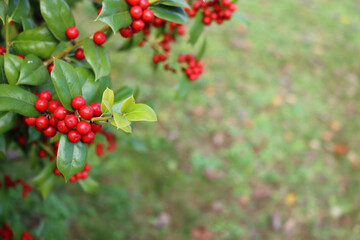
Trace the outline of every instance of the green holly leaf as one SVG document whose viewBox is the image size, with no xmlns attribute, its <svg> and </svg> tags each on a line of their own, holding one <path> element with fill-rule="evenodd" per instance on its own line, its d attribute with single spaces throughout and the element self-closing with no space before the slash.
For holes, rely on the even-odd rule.
<svg viewBox="0 0 360 240">
<path fill-rule="evenodd" d="M 50 57 L 52 53 L 56 48 L 59 42 L 53 35 L 45 25 L 28 30 L 26 30 L 21 33 L 14 39 L 12 43 L 12 47 L 15 53 L 19 53 L 27 55 L 28 54 L 33 54 L 38 56 L 41 58 L 46 58 Z"/>
<path fill-rule="evenodd" d="M 110 60 L 106 51 L 103 46 L 100 46 L 94 43 L 94 41 L 90 39 L 86 39 L 84 43 L 84 51 L 85 57 L 87 61 L 95 72 L 95 81 L 103 77 L 111 75 L 110 74 L 111 69 Z"/>
<path fill-rule="evenodd" d="M 185 11 L 182 7 L 172 6 L 165 5 L 161 4 L 154 4 L 156 5 L 151 5 L 150 8 L 154 13 L 154 15 L 160 18 L 164 19 L 168 21 L 174 22 L 179 24 L 183 24 L 187 22 L 188 22 L 188 17 Z"/>
<path fill-rule="evenodd" d="M 25 58 L 21 65 L 20 74 L 17 84 L 23 84 L 35 86 L 43 84 L 49 79 L 49 74 L 47 69 L 43 64 L 42 60 L 41 60 L 36 56 L 32 54 L 28 54 Z"/>
<path fill-rule="evenodd" d="M 107 88 L 103 93 L 103 95 L 101 105 L 101 111 L 104 113 L 110 112 L 110 113 L 114 112 L 112 110 L 112 108 L 114 104 L 114 94 L 112 90 Z"/>
<path fill-rule="evenodd" d="M 134 108 L 129 112 L 125 114 L 126 119 L 127 119 L 130 121 L 157 121 L 157 117 L 156 114 L 152 108 L 145 104 L 144 104 L 138 103 L 140 104 L 135 104 Z"/>
<path fill-rule="evenodd" d="M 12 129 L 18 125 L 19 115 L 13 112 L 0 112 L 0 134 L 3 133 L 4 133 Z"/>
<path fill-rule="evenodd" d="M 190 43 L 193 45 L 195 44 L 201 35 L 204 29 L 204 25 L 202 21 L 203 17 L 203 11 L 201 10 L 199 11 L 198 11 L 196 15 L 189 33 L 190 37 L 189 42 Z"/>
<path fill-rule="evenodd" d="M 96 192 L 99 188 L 99 184 L 93 179 L 90 177 L 85 178 L 87 179 L 82 179 L 78 181 L 83 190 L 87 193 L 92 193 Z"/>
<path fill-rule="evenodd" d="M 26 17 L 29 16 L 30 10 L 30 4 L 28 0 L 11 0 L 9 1 L 8 10 L 8 15 L 10 19 L 18 23 L 20 23 L 22 17 Z"/>
<path fill-rule="evenodd" d="M 175 99 L 181 99 L 185 98 L 188 93 L 190 89 L 191 82 L 190 82 L 185 74 L 182 74 L 182 75 L 177 85 L 176 90 Z"/>
<path fill-rule="evenodd" d="M 56 181 L 57 176 L 53 173 L 55 167 L 55 163 L 53 162 L 48 162 L 42 170 L 33 180 L 33 181 L 35 184 L 35 188 L 39 190 L 44 200 L 45 199 L 46 199 L 48 195 Z"/>
<path fill-rule="evenodd" d="M 135 47 L 139 47 L 140 42 L 143 40 L 144 36 L 144 35 L 143 31 L 142 31 L 138 33 L 133 35 L 131 38 L 126 39 L 122 45 L 118 50 L 121 51 L 125 51 Z"/>
<path fill-rule="evenodd" d="M 4 64 L 4 55 L 0 55 L 0 84 L 4 83 L 8 83 L 6 78 Z"/>
<path fill-rule="evenodd" d="M 187 8 L 191 8 L 191 7 L 186 1 L 182 0 L 161 0 L 156 2 L 164 5 L 173 6 L 175 6 Z"/>
<path fill-rule="evenodd" d="M 0 84 L 0 111 L 12 111 L 25 116 L 38 117 L 40 114 L 34 107 L 36 99 L 38 99 L 36 95 L 19 87 L 6 84 Z"/>
<path fill-rule="evenodd" d="M 56 90 L 56 92 L 61 102 L 66 109 L 73 111 L 71 104 L 72 99 L 76 96 L 82 96 L 82 91 L 78 75 L 75 69 L 68 63 L 62 60 L 58 59 L 54 59 L 54 67 L 51 73 L 51 78 Z"/>
<path fill-rule="evenodd" d="M 6 5 L 5 1 L 0 1 L 0 18 L 2 21 L 4 25 L 5 23 L 5 18 L 7 14 L 8 8 L 7 3 Z"/>
<path fill-rule="evenodd" d="M 124 117 L 121 113 L 117 113 L 115 112 L 114 111 L 113 116 L 114 121 L 110 122 L 110 123 L 118 128 L 124 128 L 130 125 L 132 123 Z"/>
<path fill-rule="evenodd" d="M 22 26 L 24 31 L 30 30 L 31 29 L 36 28 L 37 25 L 36 24 L 32 18 L 28 17 L 23 17 L 22 20 Z"/>
<path fill-rule="evenodd" d="M 75 22 L 74 17 L 69 6 L 65 0 L 40 0 L 40 7 L 41 13 L 43 17 L 49 28 L 56 38 L 62 41 L 67 41 L 71 40 L 66 36 L 66 30 L 71 26 L 75 26 Z"/>
<path fill-rule="evenodd" d="M 124 99 L 128 98 L 133 95 L 133 89 L 127 86 L 123 86 L 125 87 L 122 87 L 116 91 L 115 92 L 114 94 L 115 98 L 115 102 L 119 102 L 124 100 Z"/>
<path fill-rule="evenodd" d="M 4 56 L 4 62 L 5 74 L 8 81 L 10 85 L 16 85 L 20 74 L 21 65 L 23 61 L 24 60 L 15 55 L 7 53 L 5 53 Z"/>
<path fill-rule="evenodd" d="M 69 140 L 67 135 L 63 135 L 60 139 L 57 157 L 56 163 L 59 170 L 63 175 L 66 182 L 71 177 L 77 173 L 83 170 L 86 162 L 87 144 L 80 141 L 76 143 L 74 143 Z"/>
<path fill-rule="evenodd" d="M 134 109 L 136 104 L 135 101 L 134 97 L 132 96 L 129 97 L 122 102 L 120 110 L 121 113 L 126 113 L 130 112 Z"/>
<path fill-rule="evenodd" d="M 114 33 L 118 31 L 121 27 L 122 28 L 129 26 L 132 22 L 132 19 L 130 15 L 129 7 L 126 1 L 120 0 L 104 0 L 102 3 L 102 8 L 101 12 L 97 18 L 96 20 L 99 21 L 103 22 L 111 27 Z"/>
<path fill-rule="evenodd" d="M 207 46 L 207 42 L 205 38 L 202 44 L 198 54 L 196 58 L 198 61 L 202 58 L 205 52 Z"/>
<path fill-rule="evenodd" d="M 95 77 L 93 72 L 89 69 L 84 67 L 77 67 L 76 70 L 78 74 L 81 86 L 82 86 L 82 93 L 84 98 L 87 104 L 88 103 L 99 102 L 99 96 L 101 96 L 102 80 L 104 79 L 100 79 L 97 81 L 95 81 Z"/>
</svg>

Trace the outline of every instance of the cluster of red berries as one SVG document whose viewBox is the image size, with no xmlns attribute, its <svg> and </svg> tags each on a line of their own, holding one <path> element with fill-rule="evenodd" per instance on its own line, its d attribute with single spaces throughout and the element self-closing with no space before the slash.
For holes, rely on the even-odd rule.
<svg viewBox="0 0 360 240">
<path fill-rule="evenodd" d="M 167 55 L 169 53 L 171 49 L 170 44 L 170 42 L 175 41 L 177 41 L 176 40 L 175 36 L 168 33 L 164 33 L 163 38 L 163 40 L 158 44 Z M 153 57 L 153 62 L 156 63 L 164 61 L 168 58 L 167 57 L 165 54 L 155 54 Z"/>
<path fill-rule="evenodd" d="M 115 135 L 113 133 L 104 131 L 106 132 L 102 132 L 106 138 L 108 144 L 107 149 L 108 152 L 111 152 L 115 150 L 116 148 L 116 144 Z M 96 146 L 95 153 L 99 156 L 103 156 L 105 153 L 104 144 L 102 143 L 97 143 Z"/>
<path fill-rule="evenodd" d="M 5 222 L 0 229 L 0 237 L 2 237 L 2 240 L 12 240 L 14 238 L 14 234 L 13 231 L 10 226 L 7 222 Z M 20 239 L 21 240 L 35 240 L 35 239 L 28 231 L 24 231 Z M 37 239 L 40 240 L 44 240 L 41 238 Z"/>
<path fill-rule="evenodd" d="M 127 27 L 119 29 L 120 34 L 125 38 L 129 38 L 130 37 L 134 34 L 139 32 L 145 28 L 146 23 L 148 24 L 154 21 L 154 14 L 152 10 L 148 9 L 149 5 L 149 1 L 147 0 L 126 0 L 129 5 L 131 6 L 130 10 L 130 14 L 133 20 L 131 25 Z"/>
<path fill-rule="evenodd" d="M 213 22 L 211 21 L 216 21 L 219 25 L 223 23 L 223 21 L 231 18 L 233 12 L 237 9 L 237 5 L 229 0 L 216 0 L 210 1 L 196 0 L 192 5 L 192 9 L 186 9 L 187 13 L 188 13 L 189 17 L 194 17 L 198 10 L 203 9 L 203 18 L 202 20 L 205 25 L 209 25 Z"/>
<path fill-rule="evenodd" d="M 86 179 L 88 176 L 90 169 L 91 171 L 91 166 L 87 163 L 86 163 L 83 170 L 77 173 L 71 177 L 70 177 L 69 181 L 72 182 L 76 182 L 77 180 Z M 59 169 L 56 167 L 54 170 L 54 174 L 57 175 L 62 176 L 62 175 Z"/>
<path fill-rule="evenodd" d="M 194 81 L 198 79 L 203 72 L 203 62 L 201 61 L 197 61 L 195 57 L 196 56 L 194 56 L 190 54 L 183 54 L 178 57 L 178 62 L 183 63 L 187 62 L 187 67 L 182 68 L 183 72 L 185 72 L 185 73 L 190 81 Z"/>
<path fill-rule="evenodd" d="M 81 140 L 85 143 L 89 143 L 93 142 L 96 133 L 101 130 L 102 126 L 92 122 L 87 122 L 93 117 L 97 117 L 101 115 L 101 105 L 95 102 L 88 105 L 85 104 L 85 100 L 82 96 L 77 96 L 72 99 L 72 106 L 77 112 L 70 112 L 63 107 L 60 101 L 56 100 L 52 100 L 52 95 L 50 91 L 42 91 L 35 103 L 35 108 L 44 114 L 38 117 L 25 117 L 25 121 L 27 125 L 35 125 L 36 129 L 48 137 L 52 137 L 56 135 L 57 131 L 68 135 L 68 139 L 72 142 L 77 142 Z"/>
<path fill-rule="evenodd" d="M 107 38 L 104 32 L 98 31 L 93 36 L 93 40 L 97 45 L 101 45 L 105 43 Z M 70 26 L 66 31 L 66 36 L 70 39 L 75 39 L 77 38 L 79 34 L 79 30 L 74 26 Z"/>
<path fill-rule="evenodd" d="M 184 25 L 183 24 L 179 24 L 174 22 L 170 22 L 170 30 L 172 30 L 176 29 L 177 33 L 180 35 L 184 35 L 186 34 L 186 30 Z"/>
<path fill-rule="evenodd" d="M 6 175 L 3 176 L 4 182 L 4 183 L 7 188 L 14 187 L 19 184 L 22 185 L 23 188 L 22 197 L 25 198 L 27 197 L 28 193 L 32 191 L 33 190 L 32 186 L 22 180 L 23 179 L 12 180 L 10 176 Z M 1 188 L 2 184 L 0 181 L 0 186 Z"/>
</svg>

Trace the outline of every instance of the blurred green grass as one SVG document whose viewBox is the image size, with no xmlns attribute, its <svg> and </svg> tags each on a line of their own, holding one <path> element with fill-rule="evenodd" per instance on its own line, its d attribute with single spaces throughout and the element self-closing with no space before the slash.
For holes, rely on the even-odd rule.
<svg viewBox="0 0 360 240">
<path fill-rule="evenodd" d="M 252 23 L 248 29 L 234 19 L 220 26 L 212 26 L 206 30 L 208 48 L 204 58 L 205 74 L 192 88 L 186 100 L 173 101 L 176 76 L 159 69 L 154 76 L 150 64 L 152 52 L 149 46 L 128 52 L 111 53 L 113 70 L 112 77 L 114 89 L 125 85 L 141 87 L 138 101 L 150 101 L 158 114 L 159 122 L 155 124 L 137 124 L 131 137 L 119 132 L 120 145 L 117 151 L 104 160 L 94 176 L 103 183 L 99 195 L 85 195 L 76 188 L 72 192 L 82 204 L 69 224 L 71 239 L 263 239 L 358 239 L 360 231 L 359 218 L 359 137 L 356 117 L 358 112 L 359 72 L 358 55 L 360 48 L 360 4 L 356 1 L 304 0 L 238 1 L 238 11 Z M 88 21 L 97 13 L 85 2 L 85 11 L 79 7 L 77 22 Z M 184 39 L 174 52 L 192 52 Z M 118 48 L 123 40 L 117 35 L 107 44 L 113 48 Z M 81 32 L 85 33 L 97 28 L 98 23 L 88 25 Z M 343 143 L 349 150 L 341 153 Z M 334 146 L 341 149 L 334 152 Z"/>
</svg>

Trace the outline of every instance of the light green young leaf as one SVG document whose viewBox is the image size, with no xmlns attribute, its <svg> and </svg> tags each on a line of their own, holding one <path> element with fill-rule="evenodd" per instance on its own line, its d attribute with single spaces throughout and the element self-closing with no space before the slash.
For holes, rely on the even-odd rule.
<svg viewBox="0 0 360 240">
<path fill-rule="evenodd" d="M 145 104 L 144 104 L 138 103 L 140 104 L 136 104 L 134 108 L 128 113 L 124 116 L 130 121 L 157 121 L 157 117 L 156 114 L 152 108 Z"/>
<path fill-rule="evenodd" d="M 110 89 L 108 88 L 103 92 L 103 96 L 101 104 L 101 109 L 102 113 L 106 113 L 108 112 L 113 113 L 112 108 L 114 104 L 114 92 Z"/>
</svg>

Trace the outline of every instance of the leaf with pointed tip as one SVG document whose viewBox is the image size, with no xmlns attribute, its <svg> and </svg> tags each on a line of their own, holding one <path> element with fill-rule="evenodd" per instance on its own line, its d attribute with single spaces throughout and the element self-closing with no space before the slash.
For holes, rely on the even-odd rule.
<svg viewBox="0 0 360 240">
<path fill-rule="evenodd" d="M 110 60 L 106 51 L 105 48 L 94 43 L 94 41 L 90 39 L 86 39 L 84 43 L 84 51 L 85 57 L 87 61 L 95 72 L 95 80 L 97 80 L 103 77 L 111 75 L 110 74 L 111 69 Z"/>
<path fill-rule="evenodd" d="M 25 58 L 21 65 L 20 75 L 17 84 L 23 84 L 35 86 L 43 84 L 49 79 L 49 74 L 47 69 L 43 64 L 42 60 L 41 60 L 36 56 L 32 54 L 28 54 Z"/>
<path fill-rule="evenodd" d="M 79 78 L 82 88 L 82 93 L 85 100 L 88 103 L 98 102 L 99 96 L 101 96 L 101 90 L 102 78 L 97 81 L 95 81 L 95 77 L 93 72 L 89 69 L 84 67 L 77 67 L 76 70 L 78 74 Z"/>
<path fill-rule="evenodd" d="M 5 22 L 5 18 L 7 14 L 8 7 L 6 3 L 4 2 L 6 1 L 0 1 L 0 18 L 2 21 L 4 25 Z"/>
<path fill-rule="evenodd" d="M 4 62 L 5 74 L 10 85 L 16 85 L 20 74 L 21 64 L 23 61 L 24 60 L 15 55 L 6 53 L 4 55 Z"/>
<path fill-rule="evenodd" d="M 107 88 L 103 93 L 103 95 L 101 105 L 101 109 L 102 113 L 106 113 L 108 112 L 113 113 L 112 108 L 114 104 L 114 94 L 112 90 Z"/>
<path fill-rule="evenodd" d="M 193 45 L 195 44 L 201 35 L 202 31 L 203 33 L 204 25 L 202 21 L 203 17 L 203 11 L 201 10 L 199 11 L 198 11 L 193 22 L 193 24 L 190 30 L 189 35 L 190 36 L 189 43 L 191 43 Z"/>
<path fill-rule="evenodd" d="M 140 104 L 135 104 L 135 107 L 129 112 L 125 114 L 126 119 L 127 119 L 130 121 L 157 121 L 157 117 L 156 114 L 152 108 L 145 104 L 139 103 Z"/>
<path fill-rule="evenodd" d="M 121 106 L 121 110 L 120 108 L 121 113 L 128 113 L 132 111 L 135 107 L 136 103 L 135 105 L 135 100 L 133 96 L 130 96 L 130 97 L 123 101 L 123 102 Z"/>
<path fill-rule="evenodd" d="M 104 0 L 102 3 L 102 9 L 99 15 L 96 20 L 100 21 L 104 23 L 105 23 L 111 27 L 114 33 L 118 31 L 121 27 L 122 28 L 129 26 L 132 22 L 132 19 L 130 13 L 129 7 L 126 1 L 120 0 Z"/>
<path fill-rule="evenodd" d="M 190 10 L 191 6 L 184 0 L 161 0 L 156 3 L 159 3 L 165 5 L 172 6 L 176 6 L 180 7 L 189 8 Z"/>
</svg>

